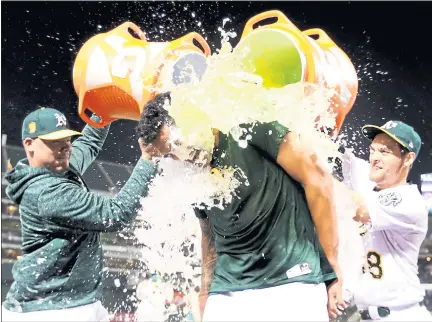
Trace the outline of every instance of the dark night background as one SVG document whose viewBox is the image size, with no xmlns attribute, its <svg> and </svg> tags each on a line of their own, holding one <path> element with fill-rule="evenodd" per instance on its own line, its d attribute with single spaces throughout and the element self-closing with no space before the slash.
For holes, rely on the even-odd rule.
<svg viewBox="0 0 432 322">
<path fill-rule="evenodd" d="M 25 2 L 2 2 L 2 133 L 7 135 L 8 144 L 19 145 L 21 121 L 28 112 L 39 106 L 51 106 L 64 111 L 74 128 L 80 129 L 84 124 L 77 115 L 77 97 L 72 86 L 72 67 L 77 52 L 86 40 L 98 33 L 108 31 L 125 21 L 135 22 L 145 31 L 150 41 L 170 41 L 192 31 L 198 32 L 205 36 L 214 50 L 220 43 L 220 35 L 217 30 L 226 16 L 232 19 L 224 29 L 233 29 L 238 35 L 234 43 L 238 41 L 248 18 L 265 10 L 276 9 L 283 11 L 300 29 L 319 27 L 325 30 L 351 58 L 358 71 L 359 83 L 359 96 L 345 123 L 344 130 L 352 140 L 350 144 L 358 147 L 359 156 L 365 150 L 366 142 L 359 134 L 359 126 L 371 122 L 381 124 L 390 119 L 398 119 L 413 125 L 422 137 L 424 143 L 418 160 L 411 174 L 411 180 L 418 182 L 420 173 L 432 172 L 432 62 L 429 45 L 432 4 L 426 2 L 218 2 Z M 118 121 L 114 124 L 100 159 L 123 163 L 135 162 L 138 155 L 134 133 L 135 121 Z"/>
</svg>

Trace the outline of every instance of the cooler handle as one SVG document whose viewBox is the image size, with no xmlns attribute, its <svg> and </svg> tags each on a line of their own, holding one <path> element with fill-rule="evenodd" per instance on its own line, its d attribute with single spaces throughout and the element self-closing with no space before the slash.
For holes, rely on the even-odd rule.
<svg viewBox="0 0 432 322">
<path fill-rule="evenodd" d="M 270 26 L 277 23 L 282 23 L 290 25 L 293 28 L 298 29 L 281 11 L 277 10 L 270 10 L 272 11 L 267 11 L 259 14 L 249 19 L 246 24 L 242 36 L 243 37 L 245 36 L 255 29 L 254 26 L 258 23 L 266 19 L 273 18 L 277 18 L 277 21 L 275 23 L 271 23 L 265 26 Z"/>
<path fill-rule="evenodd" d="M 138 36 L 141 40 L 146 41 L 147 41 L 145 34 L 137 25 L 131 22 L 125 22 L 113 30 L 116 30 L 122 33 L 124 33 L 128 35 L 126 36 L 132 37 L 132 36 L 129 32 L 129 28 L 133 30 Z"/>
<path fill-rule="evenodd" d="M 210 56 L 211 54 L 211 50 L 208 44 L 204 38 L 199 34 L 195 32 L 192 32 L 170 43 L 169 48 L 173 49 L 174 51 L 177 44 L 182 44 L 186 43 L 191 45 L 199 49 L 206 56 Z M 192 40 L 196 40 L 202 47 L 202 49 L 194 44 Z"/>
<path fill-rule="evenodd" d="M 318 35 L 318 39 L 312 39 L 314 40 L 318 43 L 327 43 L 332 45 L 336 45 L 335 44 L 332 39 L 328 36 L 326 32 L 325 33 L 322 29 L 314 28 L 313 29 L 309 29 L 302 32 L 307 36 Z"/>
<path fill-rule="evenodd" d="M 194 44 L 193 44 L 193 40 L 195 40 L 201 45 L 204 52 L 203 52 L 205 56 L 210 56 L 211 54 L 211 50 L 206 40 L 199 34 L 195 32 L 193 32 L 189 34 L 189 37 L 191 37 L 191 42 L 194 46 L 200 49 L 199 47 Z"/>
<path fill-rule="evenodd" d="M 106 126 L 117 119 L 105 118 L 102 117 L 98 115 L 98 117 L 102 120 L 98 123 L 91 119 L 85 112 L 87 110 L 92 111 L 90 112 L 94 113 L 90 108 L 86 107 L 84 107 L 83 100 L 85 95 L 82 95 L 84 96 L 80 99 L 80 103 L 78 107 L 78 114 L 82 120 L 91 126 L 95 127 L 96 128 L 102 128 Z"/>
<path fill-rule="evenodd" d="M 102 121 L 98 123 L 91 119 L 85 112 L 86 109 L 87 111 L 87 108 L 84 108 L 82 113 L 79 113 L 79 115 L 83 120 L 84 121 L 91 126 L 97 128 L 102 128 L 108 125 L 112 122 L 116 120 L 117 119 L 106 119 L 99 116 L 99 117 L 101 120 Z M 89 109 L 88 109 L 88 110 L 92 111 Z"/>
</svg>

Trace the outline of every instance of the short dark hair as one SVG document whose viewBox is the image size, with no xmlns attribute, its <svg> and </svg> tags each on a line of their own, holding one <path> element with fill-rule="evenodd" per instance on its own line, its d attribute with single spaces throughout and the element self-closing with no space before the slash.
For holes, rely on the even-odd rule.
<svg viewBox="0 0 432 322">
<path fill-rule="evenodd" d="M 136 128 L 136 133 L 138 137 L 143 139 L 144 143 L 147 144 L 154 142 L 159 135 L 164 124 L 168 125 L 172 125 L 174 122 L 172 118 L 164 107 L 165 101 L 167 100 L 171 102 L 170 92 L 166 92 L 158 95 L 151 101 L 145 105 L 144 110 L 142 114 L 138 124 Z"/>
</svg>

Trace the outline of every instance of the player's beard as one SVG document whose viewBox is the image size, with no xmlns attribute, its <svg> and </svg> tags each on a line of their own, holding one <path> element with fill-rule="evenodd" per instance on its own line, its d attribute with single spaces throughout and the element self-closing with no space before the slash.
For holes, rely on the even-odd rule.
<svg viewBox="0 0 432 322">
<path fill-rule="evenodd" d="M 377 187 L 388 187 L 393 186 L 397 183 L 400 182 L 403 175 L 403 161 L 401 161 L 401 162 L 398 166 L 395 171 L 393 171 L 389 170 L 384 167 L 377 169 L 373 166 L 371 166 L 370 171 L 369 177 L 371 181 L 375 182 L 377 185 Z"/>
<path fill-rule="evenodd" d="M 377 169 L 375 166 L 371 166 L 370 173 L 369 178 L 370 176 L 370 180 L 378 184 L 385 182 L 386 172 L 384 168 Z"/>
</svg>

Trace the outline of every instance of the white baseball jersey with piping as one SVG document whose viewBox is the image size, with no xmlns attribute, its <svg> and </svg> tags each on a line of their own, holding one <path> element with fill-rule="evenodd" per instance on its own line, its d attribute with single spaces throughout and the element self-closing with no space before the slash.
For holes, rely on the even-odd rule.
<svg viewBox="0 0 432 322">
<path fill-rule="evenodd" d="M 417 264 L 420 248 L 425 238 L 428 226 L 428 212 L 424 201 L 416 185 L 405 184 L 392 188 L 384 189 L 378 192 L 374 191 L 374 183 L 369 180 L 369 163 L 356 157 L 350 152 L 346 152 L 343 158 L 343 172 L 345 184 L 351 189 L 359 192 L 365 197 L 371 221 L 366 245 L 367 259 L 361 283 L 362 287 L 355 293 L 355 300 L 358 307 L 381 306 L 395 308 L 416 305 L 423 300 L 425 292 L 418 277 L 418 268 Z"/>
</svg>

